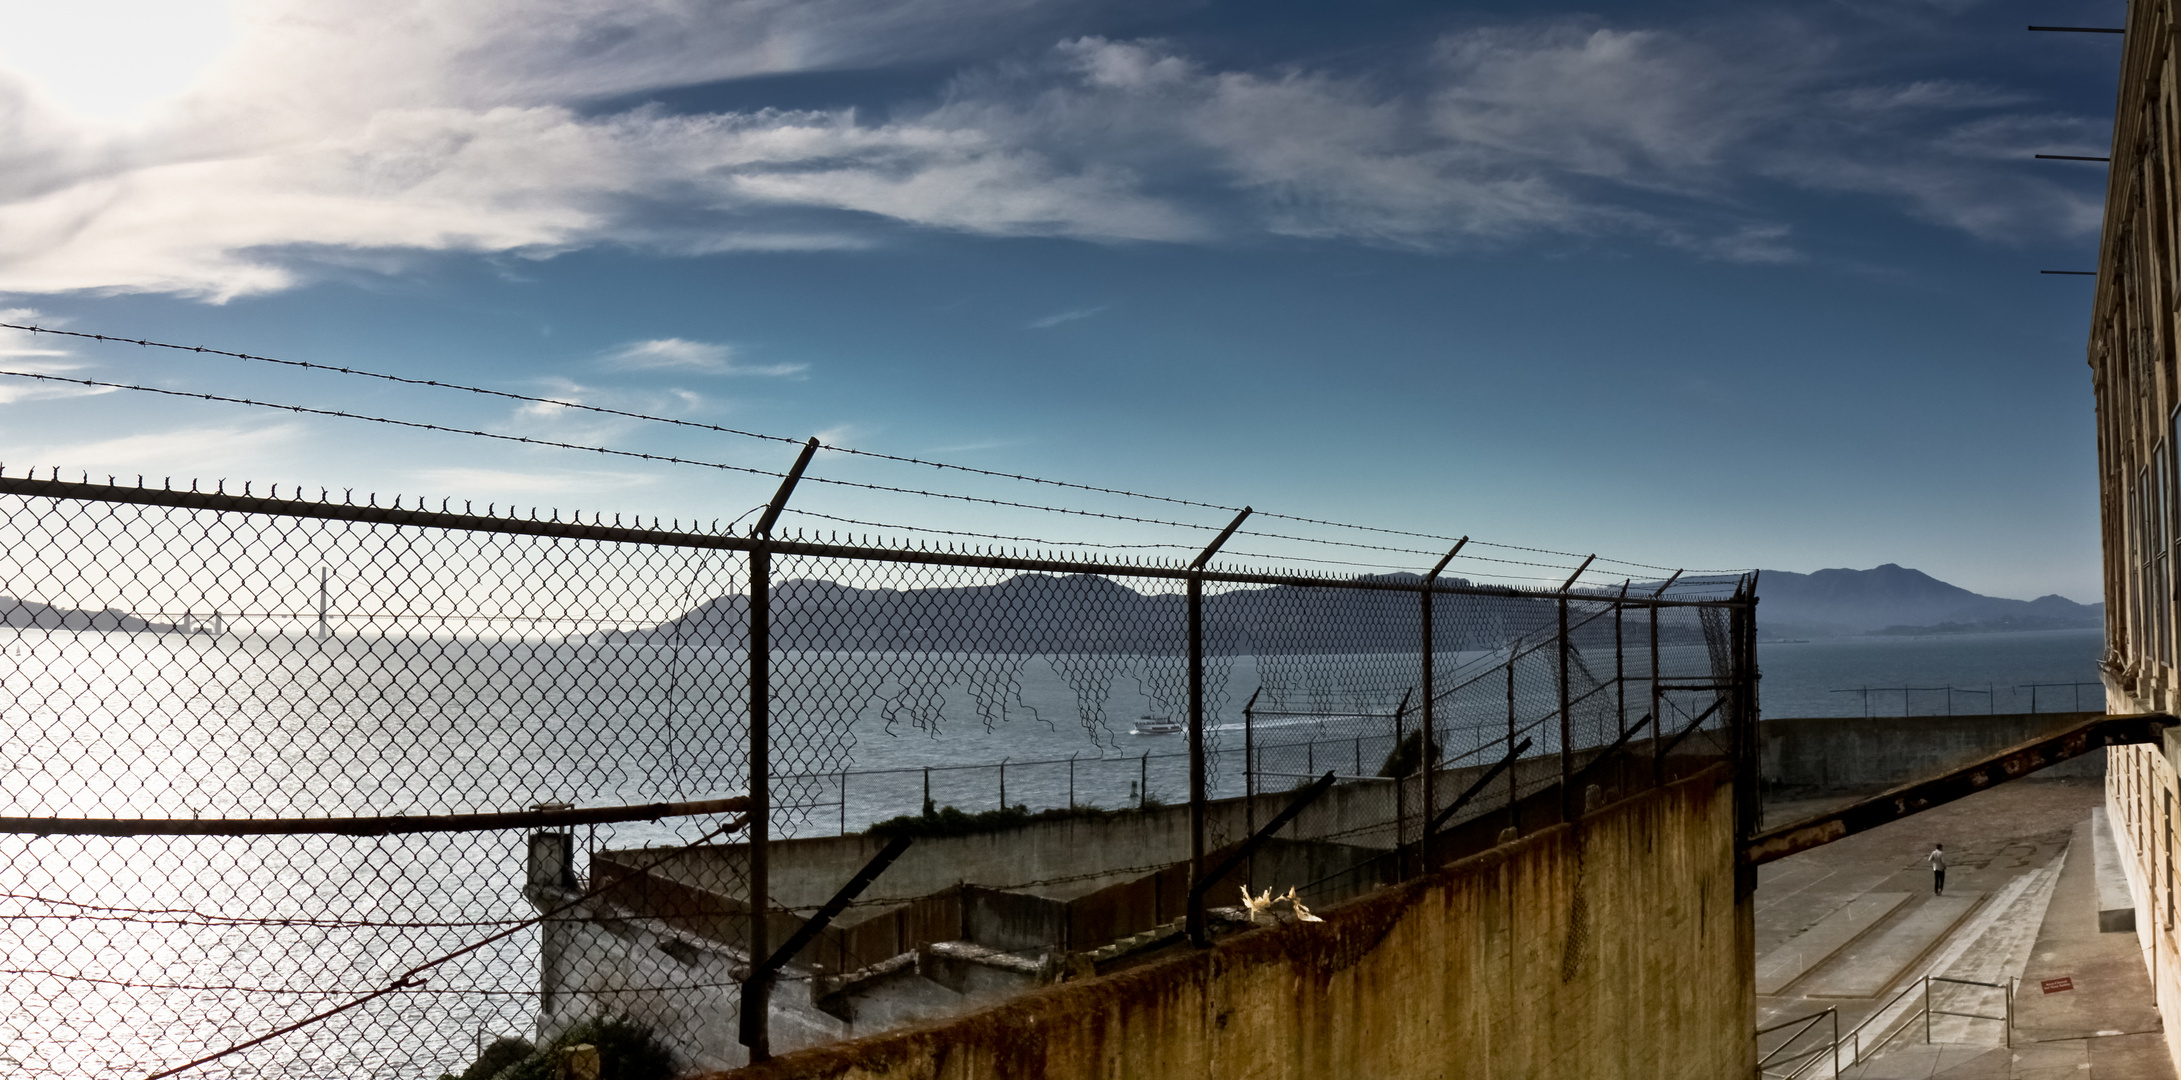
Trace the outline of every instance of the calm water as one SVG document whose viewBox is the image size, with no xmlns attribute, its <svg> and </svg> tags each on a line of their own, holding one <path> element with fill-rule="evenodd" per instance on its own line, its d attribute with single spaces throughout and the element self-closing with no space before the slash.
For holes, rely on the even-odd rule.
<svg viewBox="0 0 2181 1080">
<path fill-rule="evenodd" d="M 419 640 L 327 648 L 299 641 L 25 634 L 9 641 L 0 731 L 0 798 L 10 813 L 177 816 L 423 812 L 515 808 L 551 798 L 592 805 L 739 793 L 739 658 L 536 642 L 474 646 Z M 0 1075 L 139 1075 L 383 984 L 389 974 L 532 913 L 520 896 L 521 837 L 501 834 L 442 834 L 401 838 L 152 839 L 0 837 L 0 965 L 12 970 L 0 1011 Z M 827 834 L 916 809 L 924 797 L 969 809 L 1186 798 L 1184 737 L 1131 734 L 1141 716 L 1177 716 L 1184 697 L 1176 669 L 1078 657 L 956 664 L 935 674 L 918 657 L 791 654 L 776 662 L 808 688 L 781 702 L 778 764 L 788 834 Z M 2101 633 L 2065 632 L 1761 644 L 1762 706 L 1769 717 L 1863 715 L 1866 695 L 1841 689 L 1954 686 L 1954 712 L 2027 711 L 2030 683 L 2094 682 Z M 478 1037 L 528 1030 L 536 941 L 522 934 L 437 974 L 427 993 L 398 995 L 279 1042 L 206 1075 L 429 1076 L 466 1063 Z M 1265 682 L 1295 681 L 1305 689 L 1258 703 L 1256 769 L 1266 787 L 1325 771 L 1375 773 L 1394 741 L 1399 689 L 1414 684 L 1415 655 L 1285 658 L 1285 674 L 1269 679 L 1245 656 L 1213 672 L 1214 795 L 1242 791 L 1243 702 Z M 1493 675 L 1457 692 L 1439 712 L 1449 755 L 1496 753 L 1507 735 L 1505 678 Z M 1543 654 L 1517 671 L 1517 722 L 1543 753 L 1554 749 L 1552 664 Z M 599 847 L 692 840 L 704 822 L 602 828 L 578 842 Z M 1504 657 L 1465 653 L 1439 681 L 1447 689 Z M 1618 710 L 1608 693 L 1581 707 L 1591 743 Z M 1708 671 L 1702 648 L 1665 649 L 1674 676 Z M 1944 691 L 1909 693 L 1913 714 L 1945 712 Z M 1873 714 L 1901 715 L 1900 690 L 1868 695 Z M 2075 707 L 2073 690 L 2039 691 L 2044 711 Z"/>
<path fill-rule="evenodd" d="M 1827 640 L 1760 644 L 1761 708 L 1767 717 L 1865 716 L 1865 694 L 1833 692 L 1868 687 L 1869 715 L 1905 715 L 1923 715 L 1947 712 L 1949 696 L 1937 687 L 1953 687 L 1951 710 L 1957 714 L 2032 711 L 2031 683 L 2088 683 L 2080 688 L 2050 687 L 2036 691 L 2036 709 L 2047 711 L 2098 710 L 2104 706 L 2096 665 L 2105 645 L 2102 629 L 2037 632 Z M 1923 688 L 1904 695 L 1899 687 Z"/>
</svg>

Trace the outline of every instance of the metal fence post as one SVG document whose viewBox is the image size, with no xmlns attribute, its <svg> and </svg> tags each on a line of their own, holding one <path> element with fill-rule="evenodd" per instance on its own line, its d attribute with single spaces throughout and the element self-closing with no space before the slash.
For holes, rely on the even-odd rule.
<svg viewBox="0 0 2181 1080">
<path fill-rule="evenodd" d="M 1663 700 L 1660 669 L 1660 608 L 1656 602 L 1649 604 L 1650 701 L 1650 713 L 1653 719 L 1654 771 L 1654 786 L 1664 785 L 1666 739 L 1664 733 Z M 1651 599 L 1655 601 L 1663 596 L 1682 573 L 1677 569 L 1652 595 Z"/>
<path fill-rule="evenodd" d="M 750 551 L 749 626 L 748 648 L 750 745 L 749 756 L 749 793 L 752 803 L 748 828 L 748 948 L 752 973 L 743 983 L 741 994 L 740 1038 L 753 1062 L 769 1059 L 769 1012 L 770 982 L 758 969 L 758 961 L 771 953 L 765 909 L 769 906 L 769 645 L 769 552 L 763 546 Z"/>
<path fill-rule="evenodd" d="M 1007 759 L 1003 758 L 998 767 L 999 808 L 1003 811 L 1007 808 L 1007 804 L 1005 780 L 1005 774 Z"/>
<path fill-rule="evenodd" d="M 1424 826 L 1420 832 L 1419 847 L 1425 868 L 1433 865 L 1431 847 L 1434 831 L 1432 824 L 1437 813 L 1435 776 L 1439 753 L 1436 737 L 1435 688 L 1435 628 L 1434 599 L 1436 582 L 1441 573 L 1467 542 L 1466 535 L 1439 562 L 1425 578 L 1420 595 L 1422 652 L 1420 678 L 1422 693 L 1421 725 L 1424 761 L 1421 794 Z"/>
<path fill-rule="evenodd" d="M 1191 851 L 1191 900 L 1186 913 L 1186 927 L 1190 941 L 1199 947 L 1209 945 L 1201 885 L 1204 870 L 1207 815 L 1207 763 L 1205 753 L 1205 730 L 1203 660 L 1203 579 L 1200 572 L 1253 511 L 1247 505 L 1192 562 L 1186 585 L 1187 613 Z"/>
<path fill-rule="evenodd" d="M 1572 727 L 1570 681 L 1569 675 L 1571 652 L 1569 621 L 1570 590 L 1595 559 L 1594 554 L 1584 560 L 1561 588 L 1557 605 L 1558 625 L 1558 705 L 1560 736 L 1560 756 L 1562 821 L 1574 821 L 1581 805 L 1579 794 L 1573 791 Z"/>
<path fill-rule="evenodd" d="M 1245 797 L 1245 824 L 1253 834 L 1256 826 L 1254 799 L 1255 794 L 1254 727 L 1254 707 L 1262 688 L 1254 691 L 1243 709 L 1245 742 L 1244 753 Z"/>
<path fill-rule="evenodd" d="M 1569 599 L 1564 590 L 1557 603 L 1558 668 L 1557 672 L 1561 801 L 1562 821 L 1573 821 L 1577 815 L 1578 800 L 1572 789 L 1573 771 L 1571 752 L 1571 709 L 1569 679 L 1570 648 L 1568 627 Z"/>
<path fill-rule="evenodd" d="M 1618 734 L 1625 734 L 1627 729 L 1626 710 L 1626 683 L 1623 615 L 1628 584 L 1625 580 L 1614 606 L 1615 664 L 1615 679 L 1617 698 Z"/>
<path fill-rule="evenodd" d="M 1755 616 L 1757 576 L 1754 572 L 1736 590 L 1734 606 L 1729 609 L 1730 653 L 1733 663 L 1731 698 L 1733 707 L 1731 744 L 1735 757 L 1735 808 L 1737 843 L 1744 843 L 1762 827 L 1762 810 L 1759 779 L 1760 752 L 1755 635 Z M 1757 883 L 1756 867 L 1738 865 L 1736 873 L 1737 898 L 1753 896 Z"/>
<path fill-rule="evenodd" d="M 770 551 L 765 542 L 795 486 L 820 444 L 815 436 L 806 443 L 751 534 L 759 541 L 749 552 L 748 632 L 750 809 L 748 820 L 748 887 L 750 975 L 741 988 L 740 1038 L 753 1062 L 769 1059 L 769 1006 L 772 977 L 761 969 L 763 960 L 771 954 L 766 912 L 769 906 L 770 767 L 769 704 L 770 672 Z"/>
<path fill-rule="evenodd" d="M 1506 671 L 1507 742 L 1510 758 L 1516 752 L 1518 728 L 1516 701 L 1515 669 L 1518 656 L 1518 648 L 1510 647 Z M 1517 763 L 1512 761 L 1508 770 L 1508 794 L 1507 805 L 1509 817 L 1509 827 L 1519 829 L 1519 821 Z"/>
<path fill-rule="evenodd" d="M 1202 579 L 1193 575 L 1187 583 L 1188 688 L 1189 704 L 1189 794 L 1191 845 L 1191 886 L 1199 882 L 1204 871 L 1207 805 L 1205 745 L 1202 700 Z M 1191 903 L 1185 914 L 1188 936 L 1193 944 L 1200 946 L 1209 944 L 1202 903 Z"/>
</svg>

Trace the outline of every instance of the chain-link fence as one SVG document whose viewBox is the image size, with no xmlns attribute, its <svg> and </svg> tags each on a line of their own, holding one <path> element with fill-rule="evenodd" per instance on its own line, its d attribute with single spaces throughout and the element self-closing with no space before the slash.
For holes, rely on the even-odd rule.
<svg viewBox="0 0 2181 1080">
<path fill-rule="evenodd" d="M 1434 573 L 1342 578 L 1251 571 L 1216 561 L 1130 563 L 800 539 L 666 527 L 0 477 L 0 952 L 0 1076 L 288 1075 L 358 1077 L 521 1076 L 574 1037 L 696 1069 L 944 1015 L 1044 982 L 1109 970 L 1185 933 L 1202 941 L 1252 921 L 1242 888 L 1331 903 L 1719 760 L 1748 761 L 1755 718 L 1752 581 L 1708 576 L 1570 592 L 1483 587 Z"/>
</svg>

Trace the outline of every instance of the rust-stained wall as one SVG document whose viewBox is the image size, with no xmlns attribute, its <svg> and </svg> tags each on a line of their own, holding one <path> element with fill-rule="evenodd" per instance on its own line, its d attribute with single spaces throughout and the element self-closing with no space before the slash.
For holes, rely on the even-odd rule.
<svg viewBox="0 0 2181 1080">
<path fill-rule="evenodd" d="M 1731 790 L 1726 769 L 1722 768 L 1600 809 L 1577 824 L 1553 827 L 1322 913 L 1326 923 L 1255 931 L 1121 973 L 1057 985 L 958 1020 L 795 1053 L 730 1074 L 742 1080 L 939 1080 L 1180 1078 L 1330 1080 L 1334 1078 L 1720 1078 L 1753 1076 L 1751 908 L 1734 894 Z"/>
</svg>

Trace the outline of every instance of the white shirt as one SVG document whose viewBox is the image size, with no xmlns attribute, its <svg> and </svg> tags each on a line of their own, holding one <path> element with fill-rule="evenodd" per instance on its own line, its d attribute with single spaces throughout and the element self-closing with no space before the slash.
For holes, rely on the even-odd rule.
<svg viewBox="0 0 2181 1080">
<path fill-rule="evenodd" d="M 1931 867 L 1934 871 L 1943 871 L 1946 867 L 1946 856 L 1942 849 L 1934 849 L 1928 857 Z"/>
</svg>

